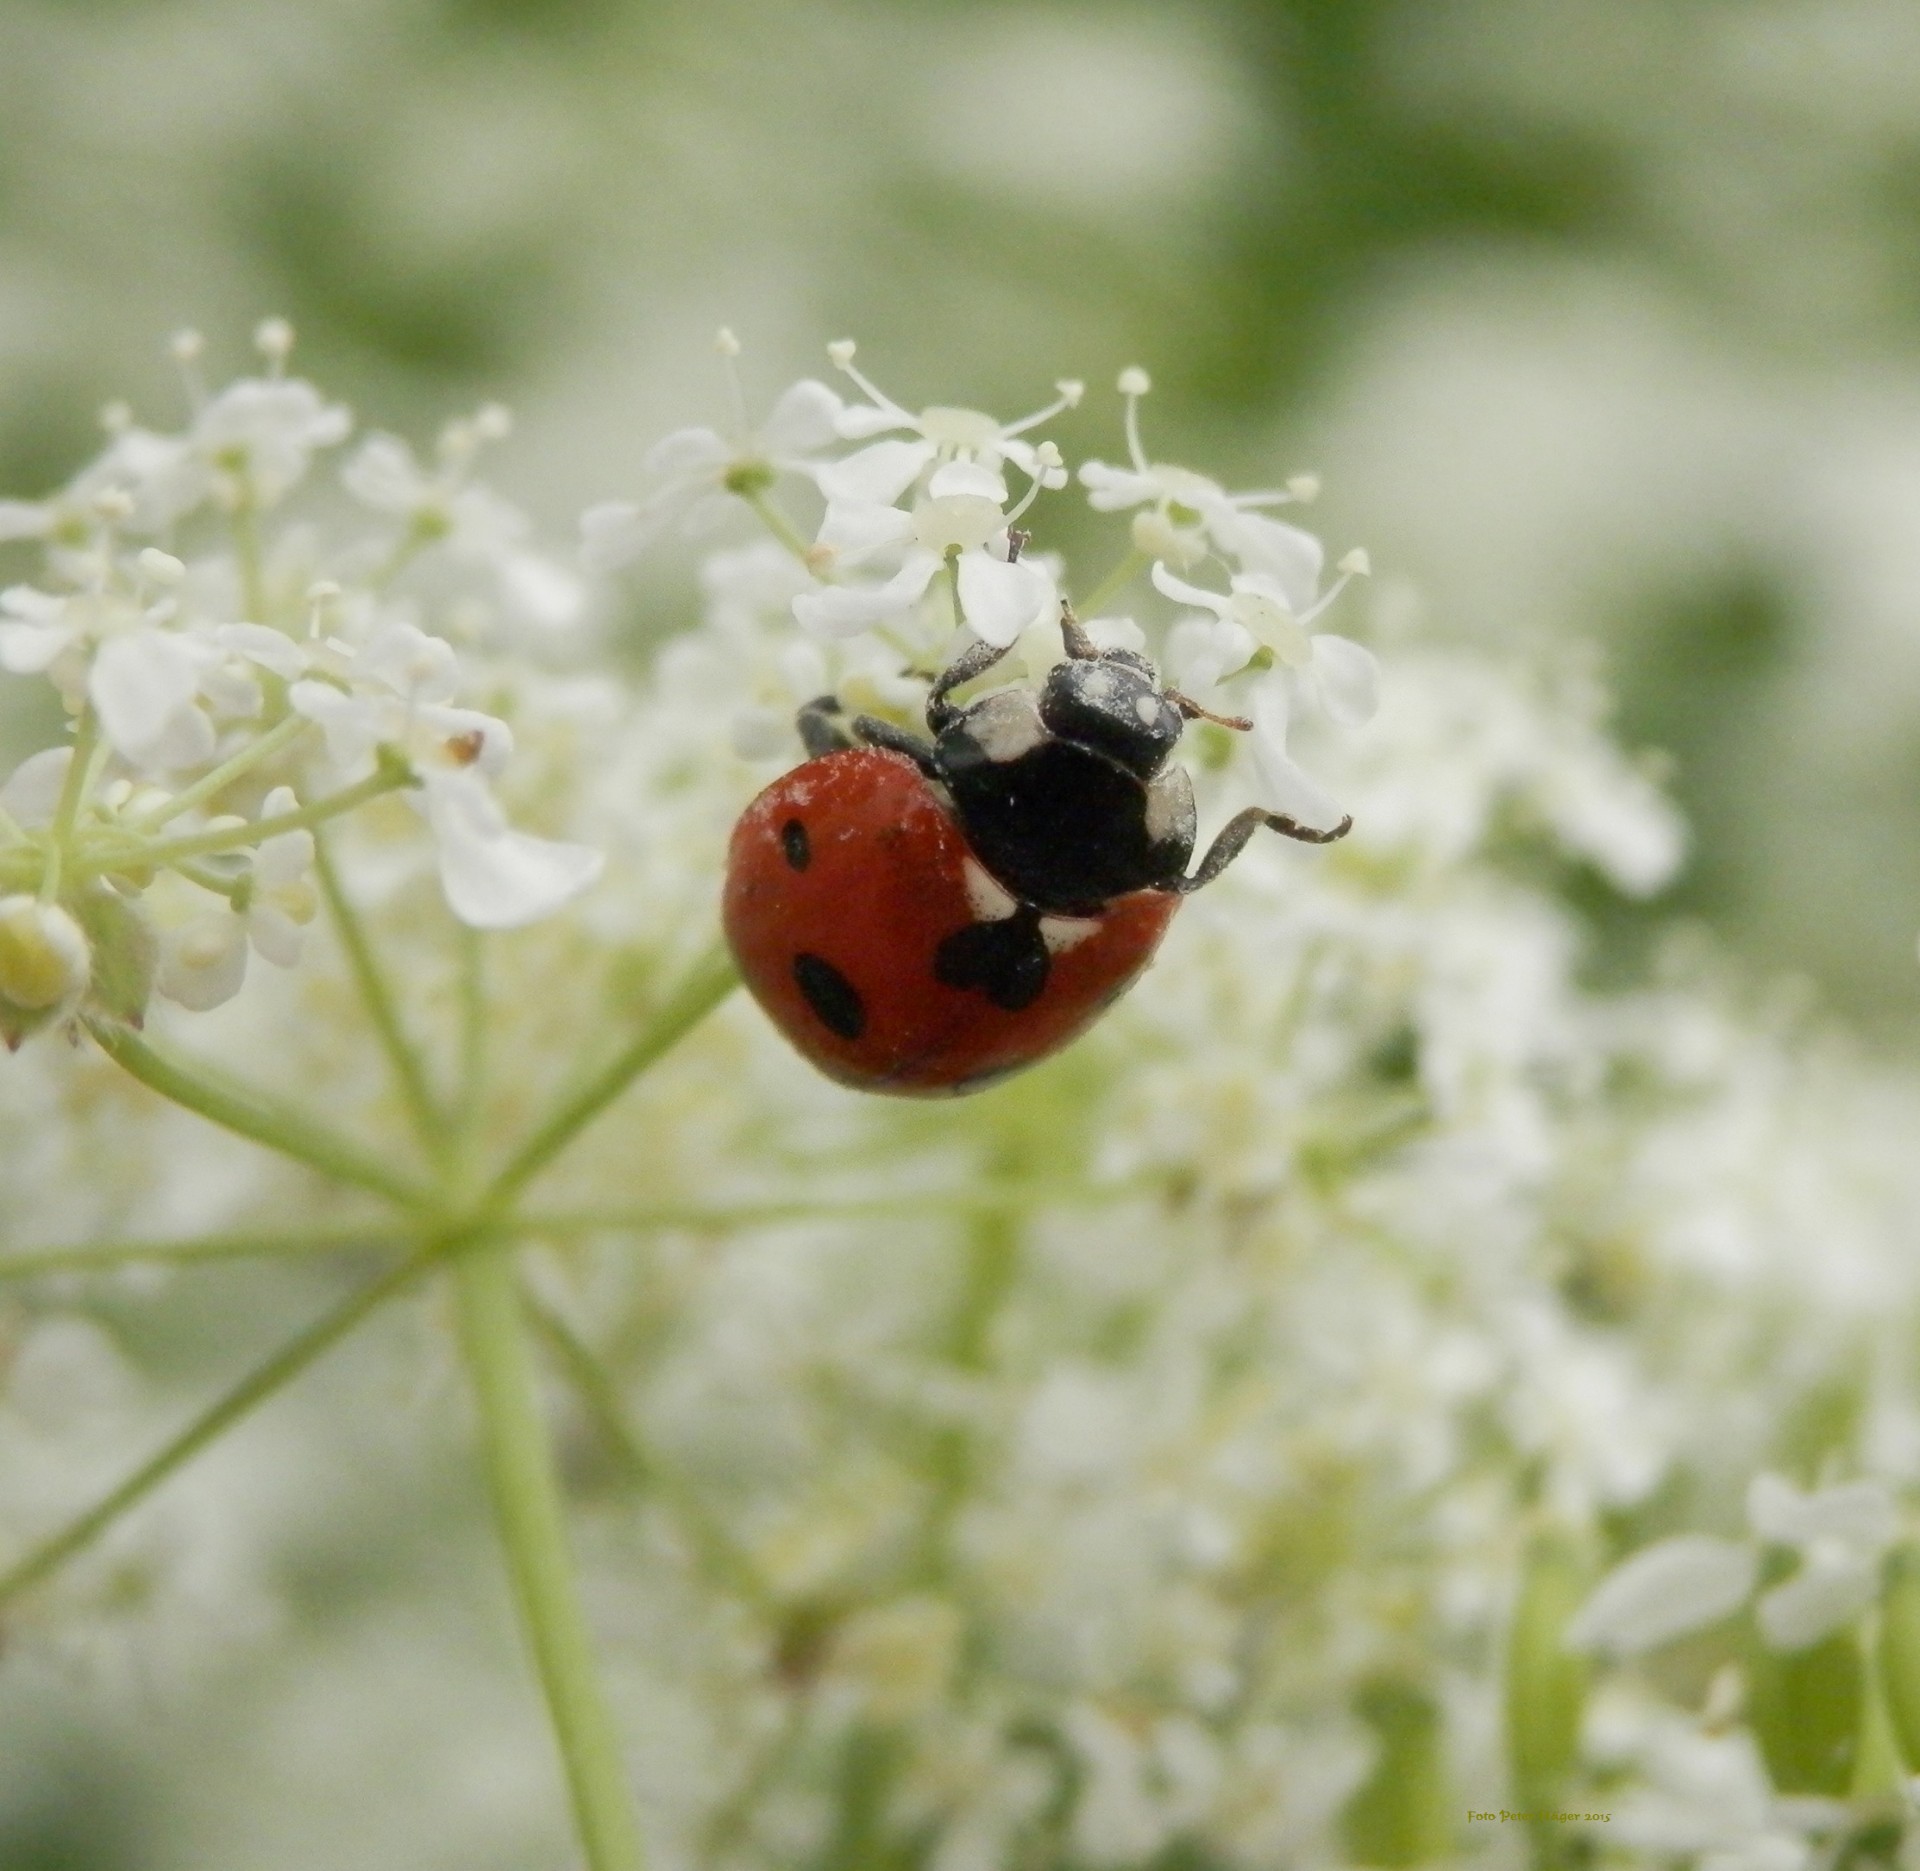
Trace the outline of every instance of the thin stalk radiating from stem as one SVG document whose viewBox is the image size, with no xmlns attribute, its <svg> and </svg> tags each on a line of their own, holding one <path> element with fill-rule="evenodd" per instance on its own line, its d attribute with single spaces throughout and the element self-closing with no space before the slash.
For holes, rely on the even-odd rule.
<svg viewBox="0 0 1920 1871">
<path fill-rule="evenodd" d="M 291 831 L 318 826 L 380 796 L 418 783 L 404 763 L 383 763 L 376 771 L 354 785 L 300 808 L 235 826 L 219 828 L 147 845 L 129 842 L 87 852 L 85 862 L 77 867 L 84 874 L 101 874 L 136 866 L 143 869 L 163 868 L 182 859 L 240 849 Z"/>
<path fill-rule="evenodd" d="M 405 1260 L 328 1312 L 242 1378 L 105 1497 L 31 1551 L 0 1578 L 0 1606 L 42 1580 L 98 1538 L 159 1485 L 253 1409 L 292 1380 L 426 1270 L 444 1250 L 436 1245 Z"/>
<path fill-rule="evenodd" d="M 63 871 L 81 806 L 92 774 L 98 724 L 91 707 L 84 708 L 75 725 L 73 742 L 49 834 L 40 889 L 40 901 L 50 904 L 57 899 L 63 880 Z"/>
<path fill-rule="evenodd" d="M 571 1094 L 509 1161 L 488 1190 L 486 1204 L 490 1210 L 503 1207 L 639 1076 L 715 1009 L 738 984 L 738 971 L 724 945 L 716 942 L 695 964 L 633 1040 L 601 1070 Z"/>
<path fill-rule="evenodd" d="M 388 1167 L 357 1144 L 329 1130 L 310 1115 L 274 1103 L 255 1091 L 219 1080 L 205 1070 L 161 1054 L 128 1029 L 110 1021 L 89 1018 L 84 1024 L 97 1043 L 129 1074 L 153 1090 L 214 1123 L 346 1183 L 375 1193 L 404 1206 L 419 1207 L 428 1199 L 428 1192 L 411 1178 Z"/>
<path fill-rule="evenodd" d="M 236 779 L 281 752 L 313 724 L 305 717 L 291 714 L 227 760 L 149 812 L 131 821 L 131 829 L 144 833 L 152 832 L 215 796 Z"/>
<path fill-rule="evenodd" d="M 420 1140 L 430 1153 L 439 1154 L 446 1145 L 446 1125 L 418 1051 L 402 1025 L 398 1007 L 359 916 L 341 882 L 323 838 L 314 838 L 314 869 L 361 998 L 399 1083 Z"/>
<path fill-rule="evenodd" d="M 1077 605 L 1076 609 L 1088 617 L 1096 615 L 1102 606 L 1121 591 L 1134 578 L 1148 566 L 1149 560 L 1135 547 L 1113 567 Z"/>
<path fill-rule="evenodd" d="M 503 1243 L 465 1255 L 454 1270 L 460 1337 L 479 1403 L 488 1471 L 512 1581 L 554 1725 L 581 1839 L 591 1871 L 642 1871 L 644 1860 L 639 1825 L 616 1728 L 602 1688 L 567 1537 L 560 1491 L 538 1402 L 536 1375 L 526 1337 L 511 1252 Z"/>
<path fill-rule="evenodd" d="M 168 1240 L 97 1242 L 79 1246 L 0 1254 L 0 1284 L 56 1275 L 90 1274 L 139 1265 L 182 1267 L 250 1259 L 295 1258 L 404 1246 L 420 1238 L 420 1226 L 406 1222 L 370 1222 L 365 1224 L 285 1232 L 239 1231 Z"/>
</svg>

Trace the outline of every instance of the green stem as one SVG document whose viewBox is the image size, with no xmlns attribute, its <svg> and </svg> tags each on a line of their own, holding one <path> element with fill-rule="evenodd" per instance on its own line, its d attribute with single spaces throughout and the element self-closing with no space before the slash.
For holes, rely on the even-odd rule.
<svg viewBox="0 0 1920 1871">
<path fill-rule="evenodd" d="M 311 1116 L 274 1103 L 250 1089 L 218 1080 L 204 1070 L 162 1055 L 128 1029 L 106 1020 L 86 1019 L 85 1027 L 102 1049 L 129 1074 L 154 1091 L 222 1127 L 264 1145 L 350 1185 L 367 1189 L 403 1206 L 420 1206 L 427 1198 L 427 1192 L 409 1178 L 387 1167 L 355 1143 L 326 1129 Z"/>
<path fill-rule="evenodd" d="M 278 754 L 312 724 L 306 717 L 291 714 L 253 742 L 154 809 L 130 822 L 130 828 L 143 834 L 151 832 L 214 797 L 237 778 Z"/>
<path fill-rule="evenodd" d="M 767 528 L 773 537 L 783 546 L 820 582 L 827 582 L 813 560 L 813 544 L 807 540 L 790 518 L 764 491 L 745 492 L 740 496 Z"/>
<path fill-rule="evenodd" d="M 90 851 L 78 869 L 84 874 L 100 874 L 135 866 L 145 869 L 164 867 L 182 859 L 243 848 L 290 831 L 317 826 L 377 797 L 417 783 L 410 769 L 400 759 L 383 757 L 379 766 L 362 781 L 307 806 L 236 826 L 212 829 L 149 845 L 126 842 L 102 850 Z"/>
<path fill-rule="evenodd" d="M 705 1572 L 757 1608 L 767 1609 L 772 1601 L 766 1585 L 744 1555 L 727 1537 L 682 1478 L 647 1449 L 626 1416 L 618 1389 L 602 1362 L 559 1313 L 526 1290 L 521 1299 L 527 1316 L 593 1418 L 631 1486 L 652 1489 L 663 1498 L 683 1527 Z"/>
<path fill-rule="evenodd" d="M 725 946 L 716 942 L 697 962 L 633 1040 L 606 1067 L 574 1091 L 507 1163 L 488 1191 L 484 1204 L 490 1211 L 502 1208 L 643 1072 L 705 1018 L 738 985 L 738 972 Z"/>
<path fill-rule="evenodd" d="M 662 1205 L 516 1214 L 515 1229 L 529 1238 L 558 1238 L 598 1232 L 651 1232 L 672 1229 L 715 1233 L 796 1220 L 823 1219 L 849 1221 L 911 1213 L 967 1216 L 1029 1211 L 1037 1205 L 1098 1204 L 1134 1199 L 1153 1193 L 1155 1185 L 1145 1180 L 1097 1187 L 1034 1180 L 1029 1182 L 989 1182 L 965 1189 L 924 1190 L 864 1199 L 805 1198 L 715 1206 Z"/>
<path fill-rule="evenodd" d="M 454 1270 L 461 1342 L 480 1406 L 486 1461 L 514 1590 L 546 1696 L 567 1777 L 577 1824 L 591 1871 L 641 1871 L 644 1861 L 638 1822 L 615 1727 L 599 1678 L 592 1639 L 578 1592 L 551 1455 L 538 1405 L 535 1374 L 524 1331 L 510 1248 L 491 1244 L 463 1257 Z"/>
<path fill-rule="evenodd" d="M 128 1265 L 185 1266 L 255 1258 L 294 1257 L 402 1246 L 418 1238 L 419 1226 L 403 1222 L 378 1222 L 286 1232 L 241 1231 L 167 1240 L 93 1242 L 83 1246 L 35 1250 L 0 1255 L 0 1284 L 52 1275 L 97 1273 Z"/>
<path fill-rule="evenodd" d="M 399 1082 L 417 1133 L 429 1152 L 439 1154 L 445 1147 L 446 1126 L 417 1051 L 402 1026 L 397 1006 L 369 941 L 364 924 L 347 895 L 323 840 L 315 839 L 314 870 L 344 949 L 358 990 Z"/>
<path fill-rule="evenodd" d="M 461 953 L 461 1036 L 457 1128 L 470 1153 L 477 1144 L 486 1098 L 488 1002 L 486 998 L 485 945 L 482 932 L 462 923 L 459 930 Z"/>
<path fill-rule="evenodd" d="M 1087 617 L 1097 615 L 1102 606 L 1122 589 L 1148 565 L 1147 557 L 1135 547 L 1082 599 L 1076 609 Z"/>
<path fill-rule="evenodd" d="M 76 723 L 70 759 L 64 777 L 46 848 L 40 895 L 41 903 L 53 903 L 59 895 L 67 851 L 71 843 L 80 808 L 93 772 L 93 756 L 97 735 L 97 722 L 90 707 L 83 709 Z"/>
<path fill-rule="evenodd" d="M 26 1555 L 0 1578 L 0 1606 L 45 1578 L 107 1530 L 121 1516 L 261 1402 L 275 1393 L 420 1275 L 445 1250 L 436 1243 L 371 1282 L 315 1322 L 236 1383 L 110 1493 Z"/>
</svg>

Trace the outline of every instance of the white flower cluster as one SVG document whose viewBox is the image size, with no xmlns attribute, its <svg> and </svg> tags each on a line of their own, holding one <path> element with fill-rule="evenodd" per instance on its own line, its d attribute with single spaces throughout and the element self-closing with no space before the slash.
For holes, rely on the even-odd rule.
<svg viewBox="0 0 1920 1871">
<path fill-rule="evenodd" d="M 1263 841 L 1180 914 L 1147 981 L 1077 1048 L 981 1098 L 930 1109 L 823 1086 L 742 998 L 712 1018 L 543 1173 L 527 1283 L 556 1358 L 593 1609 L 658 1859 L 735 1870 L 892 1859 L 940 1870 L 1193 1863 L 1241 1871 L 1511 1856 L 1463 1814 L 1522 1799 L 1515 1722 L 1537 1703 L 1570 1710 L 1559 1785 L 1616 1818 L 1599 1849 L 1797 1871 L 1810 1846 L 1885 1816 L 1879 1794 L 1805 1799 L 1771 1750 L 1769 1644 L 1849 1642 L 1920 1464 L 1913 1088 L 1816 1041 L 1803 1016 L 1749 998 L 1684 941 L 1636 988 L 1600 989 L 1565 882 L 1644 897 L 1677 869 L 1684 839 L 1672 807 L 1606 735 L 1604 695 L 1580 668 L 1530 673 L 1409 638 L 1371 731 L 1323 755 L 1355 832 L 1325 854 Z M 487 948 L 485 1054 L 505 1063 L 476 1104 L 482 1160 L 707 938 L 727 829 L 791 741 L 792 707 L 832 687 L 852 706 L 909 715 L 950 633 L 1049 631 L 1060 570 L 1013 548 L 1022 514 L 980 476 L 1059 477 L 1046 444 L 967 412 L 842 402 L 818 384 L 790 391 L 760 435 L 677 437 L 649 503 L 589 517 L 601 562 L 679 522 L 753 509 L 776 537 L 709 553 L 702 624 L 669 637 L 637 684 L 499 655 L 486 692 L 518 743 L 503 791 L 608 865 L 577 909 Z M 0 1074 L 0 1253 L 138 1228 L 228 1229 L 315 1197 L 315 1182 L 130 1095 L 99 1056 L 39 1047 Z M 1082 484 L 1129 523 L 1134 565 L 1174 598 L 1163 654 L 1195 691 L 1360 712 L 1372 666 L 1310 631 L 1321 567 L 1308 536 L 1133 445 L 1128 468 L 1085 467 Z M 223 1060 L 270 1059 L 358 1137 L 395 1128 L 395 1092 L 368 1072 L 337 956 L 207 1023 Z M 408 637 L 358 640 L 256 680 L 321 684 L 297 730 L 329 760 L 460 731 L 424 612 Z M 441 1059 L 458 1023 L 420 881 L 369 900 L 365 923 Z M 1718 1613 L 1756 1621 L 1749 1695 L 1633 1676 L 1635 1657 Z M 0 1473 L 0 1536 L 13 1554 L 59 1517 L 44 1458 L 0 1381 Z M 1549 1630 L 1543 1691 L 1517 1681 L 1515 1615 L 1544 1528 L 1584 1567 Z M 491 1744 L 461 1667 L 411 1669 L 390 1690 L 451 1759 Z M 35 1361 L 86 1374 L 71 1291 L 15 1288 Z M 303 613 L 398 604 L 332 562 L 283 572 L 262 571 Z M 340 1729 L 339 1683 L 279 1673 L 272 1735 Z M 169 1528 L 175 1566 L 245 1519 L 237 1470 Z M 1210 755 L 1246 742 L 1209 730 L 1195 777 L 1206 816 L 1241 804 L 1247 776 Z M 357 877 L 392 851 L 385 826 L 344 817 L 336 856 Z M 300 866 L 255 840 L 268 945 Z M 82 1574 L 50 1586 L 28 1639 L 96 1610 Z M 254 1465 L 298 1472 L 312 1442 L 261 1420 Z M 223 1589 L 271 1609 L 272 1555 L 247 1549 Z M 789 470 L 822 495 L 820 525 L 803 533 L 772 500 Z M 378 1654 L 424 1607 L 369 1606 L 360 1642 Z M 157 1622 L 180 1602 L 163 1559 L 142 1558 Z M 445 1816 L 423 1806 L 406 1855 L 426 1863 Z M 1568 1692 L 1568 1629 L 1604 1679 Z M 396 1385 L 363 1403 L 388 1435 Z"/>
<path fill-rule="evenodd" d="M 192 1009 L 214 1007 L 240 988 L 250 950 L 281 966 L 294 962 L 318 902 L 311 878 L 316 828 L 387 791 L 412 793 L 427 819 L 448 904 L 473 927 L 512 927 L 553 913 L 598 875 L 597 854 L 513 829 L 491 791 L 513 743 L 505 721 L 456 703 L 467 678 L 450 635 L 563 629 L 582 609 L 578 578 L 527 544 L 525 519 L 471 477 L 477 451 L 509 426 L 497 406 L 447 428 L 431 473 L 394 437 L 370 435 L 348 461 L 340 481 L 372 520 L 325 530 L 289 510 L 319 455 L 349 438 L 349 412 L 284 371 L 293 334 L 272 320 L 255 334 L 268 371 L 205 394 L 192 333 L 174 343 L 195 411 L 183 433 L 157 433 L 110 409 L 106 450 L 50 500 L 0 502 L 0 542 L 39 542 L 43 576 L 0 589 L 0 671 L 50 681 L 72 726 L 70 742 L 28 757 L 0 787 L 0 1032 L 10 1041 L 79 1009 L 137 1023 L 152 989 Z"/>
<path fill-rule="evenodd" d="M 814 379 L 790 386 L 758 432 L 750 429 L 741 403 L 734 437 L 698 427 L 669 434 L 647 459 L 657 485 L 643 502 L 607 502 L 582 521 L 587 562 L 606 571 L 627 563 L 676 525 L 698 532 L 716 524 L 732 499 L 748 503 L 792 549 L 804 576 L 790 596 L 792 615 L 819 645 L 880 644 L 898 669 L 937 667 L 960 641 L 1021 649 L 1020 669 L 1035 679 L 1063 655 L 1057 626 L 1062 600 L 1076 595 L 1054 554 L 1028 555 L 1027 517 L 1042 493 L 1065 488 L 1071 477 L 1057 445 L 1028 435 L 1082 401 L 1084 385 L 1063 379 L 1053 402 L 1011 423 L 967 407 L 933 406 L 914 413 L 887 396 L 857 366 L 851 340 L 829 346 L 830 359 L 866 399 L 850 403 Z M 1132 511 L 1129 557 L 1079 597 L 1112 595 L 1149 566 L 1152 586 L 1181 609 L 1158 630 L 1169 678 L 1197 702 L 1250 716 L 1254 795 L 1267 807 L 1320 830 L 1337 825 L 1342 809 L 1288 754 L 1289 726 L 1304 710 L 1352 727 L 1366 723 L 1379 704 L 1378 672 L 1372 654 L 1351 640 L 1311 629 L 1352 577 L 1369 570 L 1365 552 L 1349 552 L 1324 592 L 1321 542 L 1260 509 L 1311 497 L 1317 483 L 1301 475 L 1284 491 L 1234 495 L 1193 470 L 1148 460 L 1140 437 L 1138 405 L 1150 382 L 1136 367 L 1120 376 L 1131 466 L 1124 470 L 1090 459 L 1078 471 L 1096 512 Z M 810 484 L 823 509 L 809 541 L 772 497 L 782 476 Z M 1092 617 L 1087 625 L 1103 645 L 1142 648 L 1147 638 L 1132 617 Z M 807 701 L 826 687 L 824 657 L 792 656 L 789 667 L 817 685 L 794 698 Z M 1226 591 L 1193 584 L 1176 574 L 1214 563 L 1223 571 Z M 746 744 L 786 751 L 756 716 Z M 738 342 L 723 330 L 719 347 L 731 366 Z M 1026 483 L 1015 498 L 1009 470 Z"/>
</svg>

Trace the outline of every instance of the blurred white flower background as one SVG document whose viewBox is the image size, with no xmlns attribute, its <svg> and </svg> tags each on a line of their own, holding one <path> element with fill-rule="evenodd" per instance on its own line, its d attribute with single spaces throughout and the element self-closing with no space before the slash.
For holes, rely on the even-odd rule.
<svg viewBox="0 0 1920 1871">
<path fill-rule="evenodd" d="M 1920 764 L 1920 24 L 1897 0 L 1056 5 L 282 0 L 0 0 L 0 1032 L 0 1448 L 0 1866 L 6 1871 L 521 1871 L 1219 1871 L 1426 1864 L 1871 1868 L 1920 1853 L 1920 1074 Z M 1353 834 L 1323 852 L 1263 837 L 1179 918 L 1143 984 L 1076 1048 L 977 1098 L 909 1106 L 826 1085 L 704 967 L 732 820 L 799 752 L 793 709 L 818 694 L 906 723 L 959 627 L 1043 677 L 1064 592 L 1108 646 L 1149 648 L 1193 697 L 1254 727 L 1188 729 L 1203 835 L 1250 801 Z M 613 1749 L 554 1745 L 488 1492 L 528 1483 L 483 1377 L 503 1303 L 522 1320 Z M 649 1068 L 546 1151 L 541 1126 L 611 1059 Z M 420 1195 L 506 1177 L 492 1220 Z"/>
</svg>

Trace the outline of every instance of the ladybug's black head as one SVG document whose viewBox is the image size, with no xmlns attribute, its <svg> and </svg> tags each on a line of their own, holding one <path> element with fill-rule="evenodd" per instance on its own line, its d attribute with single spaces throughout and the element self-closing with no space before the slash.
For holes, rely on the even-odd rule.
<svg viewBox="0 0 1920 1871">
<path fill-rule="evenodd" d="M 1147 781 L 1157 773 L 1181 737 L 1182 713 L 1164 696 L 1154 664 L 1136 652 L 1118 649 L 1061 663 L 1052 670 L 1040 700 L 1041 719 L 1056 736 L 1096 748 Z"/>
</svg>

